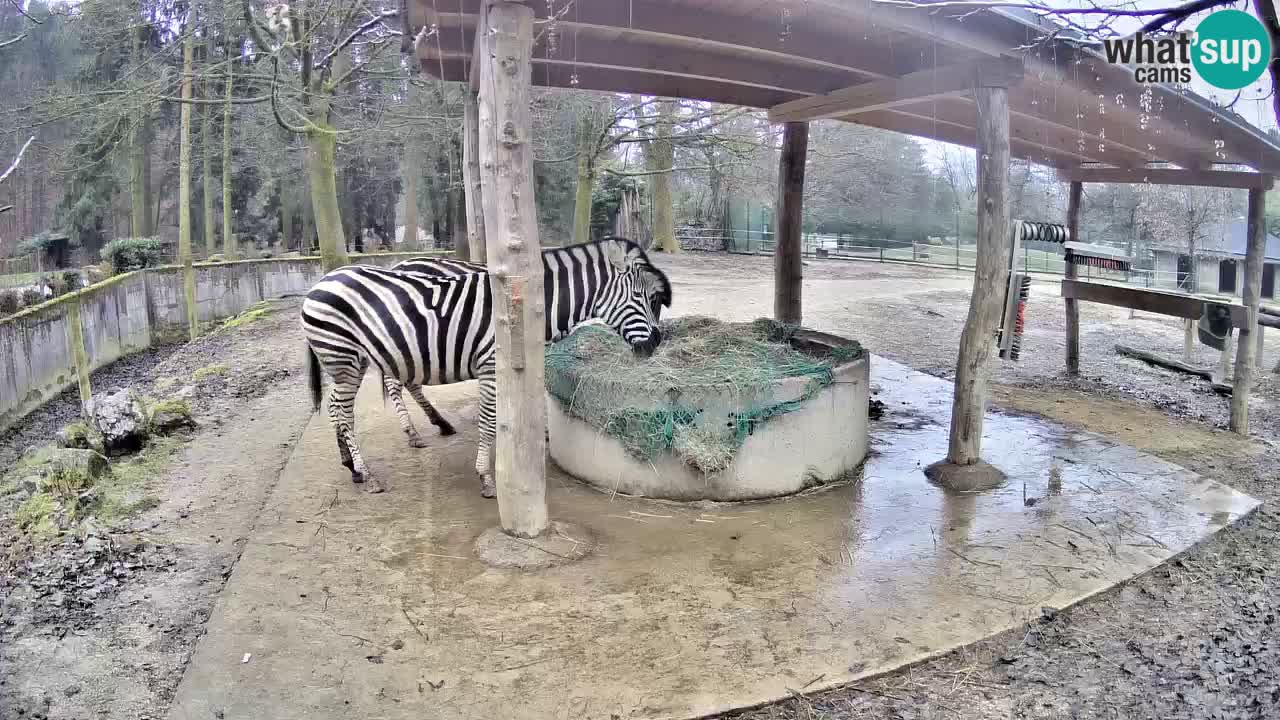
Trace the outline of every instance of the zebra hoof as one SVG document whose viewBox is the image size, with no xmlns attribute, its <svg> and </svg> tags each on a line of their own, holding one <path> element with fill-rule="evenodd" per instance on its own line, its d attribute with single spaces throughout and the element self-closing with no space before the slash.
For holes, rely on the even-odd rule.
<svg viewBox="0 0 1280 720">
<path fill-rule="evenodd" d="M 413 436 L 415 437 L 410 437 L 408 442 L 411 447 L 416 448 L 424 448 L 428 447 L 427 441 L 420 436 Z"/>
<path fill-rule="evenodd" d="M 481 493 L 484 498 L 496 498 L 496 489 L 494 481 L 489 478 L 485 478 L 482 483 Z"/>
<path fill-rule="evenodd" d="M 439 428 L 439 434 L 442 436 L 450 436 L 455 434 L 456 432 L 455 428 L 451 424 L 443 423 L 438 426 Z"/>
<path fill-rule="evenodd" d="M 366 475 L 363 473 L 357 472 L 353 470 L 351 475 L 351 479 L 354 484 L 361 484 L 365 483 L 366 479 Z"/>
<path fill-rule="evenodd" d="M 370 479 L 366 486 L 366 491 L 371 494 L 376 494 L 384 492 L 387 489 L 381 481 Z"/>
</svg>

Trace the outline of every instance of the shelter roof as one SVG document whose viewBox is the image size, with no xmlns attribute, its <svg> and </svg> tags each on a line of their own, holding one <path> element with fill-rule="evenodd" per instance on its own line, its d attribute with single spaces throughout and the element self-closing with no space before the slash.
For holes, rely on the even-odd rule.
<svg viewBox="0 0 1280 720">
<path fill-rule="evenodd" d="M 970 92 L 919 93 L 919 83 L 934 75 L 914 73 L 967 67 L 1010 57 L 1021 60 L 1023 78 L 1009 89 L 1012 155 L 1059 169 L 1091 164 L 1132 168 L 1167 162 L 1184 168 L 1207 169 L 1217 165 L 1235 165 L 1280 174 L 1280 142 L 1202 97 L 1167 86 L 1137 85 L 1129 69 L 1109 64 L 1097 51 L 1083 47 L 1063 28 L 1033 14 L 1003 9 L 919 9 L 856 0 L 540 0 L 529 3 L 537 17 L 533 72 L 534 85 L 694 99 L 757 108 L 775 108 L 772 119 L 786 119 L 775 106 L 869 83 L 864 93 L 877 99 L 858 112 L 824 116 L 973 147 L 978 110 Z M 407 0 L 409 27 L 438 26 L 417 48 L 424 72 L 451 81 L 470 80 L 474 29 L 483 0 Z M 894 78 L 916 79 L 911 97 L 893 97 Z"/>
</svg>

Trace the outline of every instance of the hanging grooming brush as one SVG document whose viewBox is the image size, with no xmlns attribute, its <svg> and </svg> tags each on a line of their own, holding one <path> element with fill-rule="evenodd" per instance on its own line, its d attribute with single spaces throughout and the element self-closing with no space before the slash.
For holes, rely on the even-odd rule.
<svg viewBox="0 0 1280 720">
<path fill-rule="evenodd" d="M 1065 261 L 1077 266 L 1088 266 L 1110 271 L 1127 272 L 1132 268 L 1133 256 L 1127 254 L 1123 251 L 1109 246 L 1074 242 L 1066 242 L 1064 246 L 1065 250 Z"/>
<path fill-rule="evenodd" d="M 1012 303 L 1006 302 L 1006 316 L 1002 319 L 1000 334 L 998 340 L 999 354 L 1000 358 L 1015 361 L 1019 360 L 1021 343 L 1025 325 L 1025 312 L 1031 284 L 1031 279 L 1029 275 L 1019 273 L 1015 275 L 1013 286 L 1017 288 L 1016 295 Z M 1013 317 L 1012 328 L 1008 330 L 1010 313 Z"/>
</svg>

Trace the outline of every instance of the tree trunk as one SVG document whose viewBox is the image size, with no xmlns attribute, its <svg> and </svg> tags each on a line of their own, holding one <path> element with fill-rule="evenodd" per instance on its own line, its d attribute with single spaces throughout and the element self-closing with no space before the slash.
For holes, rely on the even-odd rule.
<svg viewBox="0 0 1280 720">
<path fill-rule="evenodd" d="M 129 151 L 130 169 L 131 234 L 135 237 L 151 237 L 154 233 L 151 210 L 150 165 L 150 136 L 151 132 L 148 109 L 144 103 L 132 120 L 130 130 L 130 147 Z M 141 66 L 142 60 L 144 35 L 147 31 L 145 25 L 135 31 L 133 39 L 134 67 Z"/>
<path fill-rule="evenodd" d="M 803 194 L 808 142 L 808 122 L 789 122 L 785 125 L 779 162 L 775 238 L 775 319 L 783 323 L 799 325 L 802 318 L 802 222 Z"/>
<path fill-rule="evenodd" d="M 327 272 L 349 263 L 338 200 L 336 185 L 336 136 L 328 126 L 323 125 L 307 133 L 308 153 L 307 161 L 312 210 L 318 237 L 323 270 Z"/>
<path fill-rule="evenodd" d="M 232 121 L 233 74 L 234 66 L 228 51 L 228 58 L 225 81 L 222 135 L 222 214 L 223 253 L 225 260 L 235 260 L 237 256 L 237 247 L 232 225 L 232 155 L 231 151 Z"/>
<path fill-rule="evenodd" d="M 149 157 L 150 142 L 148 136 L 150 132 L 149 122 L 144 116 L 133 119 L 130 137 L 130 186 L 131 234 L 135 237 L 151 237 L 154 233 L 151 212 Z"/>
<path fill-rule="evenodd" d="M 214 197 L 213 164 L 217 154 L 213 142 L 213 116 L 216 111 L 216 106 L 207 103 L 203 108 L 202 115 L 203 119 L 201 140 L 204 153 L 203 158 L 202 192 L 203 210 L 203 226 L 205 237 L 205 257 L 216 254 L 218 250 L 217 237 L 214 215 Z M 206 30 L 205 63 L 207 67 L 214 56 L 212 34 Z M 206 100 L 211 100 L 216 95 L 212 81 L 205 81 L 203 95 Z"/>
<path fill-rule="evenodd" d="M 1079 375 L 1079 305 L 1075 299 L 1065 299 L 1066 356 L 1065 361 L 1068 374 L 1074 376 Z M 1079 221 L 1082 198 L 1082 183 L 1077 181 L 1070 183 L 1068 200 L 1067 221 L 1068 234 L 1071 241 L 1078 241 Z M 1077 276 L 1077 267 L 1069 262 L 1064 264 L 1064 278 L 1073 279 Z"/>
<path fill-rule="evenodd" d="M 1001 314 L 1003 293 L 1010 252 L 1007 235 L 1009 228 L 1009 166 L 1010 158 L 1008 92 L 1004 87 L 978 87 L 975 92 L 978 113 L 977 144 L 978 175 L 977 242 L 973 288 L 968 316 L 961 337 L 956 373 L 947 461 L 956 467 L 980 463 L 982 431 L 987 397 L 988 363 L 994 344 L 994 336 Z"/>
<path fill-rule="evenodd" d="M 481 69 L 479 122 L 482 163 L 495 197 L 485 203 L 489 266 L 493 290 L 497 348 L 496 377 L 496 438 L 495 473 L 499 510 L 503 531 L 525 539 L 541 535 L 549 526 L 545 492 L 544 295 L 534 190 L 529 101 L 533 36 L 533 10 L 523 4 L 498 2 L 488 6 L 483 33 L 476 32 L 488 46 Z"/>
<path fill-rule="evenodd" d="M 280 191 L 280 206 L 281 236 L 280 251 L 284 252 L 290 249 L 294 233 L 294 216 L 296 209 L 295 197 L 291 188 L 282 187 Z"/>
<path fill-rule="evenodd" d="M 421 171 L 421 166 L 416 160 L 417 156 L 416 145 L 411 144 L 402 155 L 403 204 L 404 238 L 403 236 L 404 250 L 419 250 L 418 241 L 419 214 L 418 209 L 418 177 Z"/>
<path fill-rule="evenodd" d="M 1249 432 L 1248 411 L 1248 401 L 1252 384 L 1256 343 L 1255 336 L 1260 330 L 1258 323 L 1259 306 L 1261 301 L 1261 287 L 1267 234 L 1265 228 L 1265 190 L 1251 189 L 1248 195 L 1247 233 L 1248 239 L 1242 297 L 1247 313 L 1246 325 L 1237 329 L 1238 340 L 1230 414 L 1229 428 L 1238 434 L 1247 436 Z"/>
<path fill-rule="evenodd" d="M 467 216 L 467 240 L 469 247 L 469 257 L 472 262 L 484 264 L 487 257 L 479 153 L 478 116 L 478 98 L 468 87 L 464 93 L 464 154 L 463 173 L 465 189 L 465 201 Z"/>
<path fill-rule="evenodd" d="M 179 202 L 179 242 L 178 247 L 179 261 L 183 269 L 184 293 L 190 340 L 194 341 L 198 335 L 198 319 L 194 275 L 192 264 L 191 187 L 191 136 L 190 132 L 192 105 L 184 101 L 180 111 L 179 169 L 180 179 Z M 187 102 L 192 96 L 193 35 L 188 27 L 183 46 L 183 71 L 181 85 L 181 99 Z"/>
<path fill-rule="evenodd" d="M 304 197 L 306 199 L 301 203 L 302 215 L 302 232 L 299 244 L 299 249 L 304 255 L 310 253 L 315 245 L 314 214 L 313 204 L 309 201 L 310 189 L 309 177 L 303 180 L 307 186 Z"/>
<path fill-rule="evenodd" d="M 595 109 L 589 104 L 579 112 L 577 144 L 575 199 L 571 243 L 583 243 L 591 240 L 591 223 L 592 197 L 596 178 L 595 163 L 596 146 L 595 141 Z"/>
<path fill-rule="evenodd" d="M 650 176 L 651 196 L 654 208 L 653 234 L 655 247 L 665 252 L 676 253 L 681 251 L 675 236 L 674 225 L 674 212 L 671 188 L 671 171 L 674 161 L 674 147 L 672 141 L 672 122 L 675 112 L 675 101 L 664 100 L 658 103 L 660 120 L 657 129 L 657 135 L 649 144 L 649 171 L 657 173 Z"/>
</svg>

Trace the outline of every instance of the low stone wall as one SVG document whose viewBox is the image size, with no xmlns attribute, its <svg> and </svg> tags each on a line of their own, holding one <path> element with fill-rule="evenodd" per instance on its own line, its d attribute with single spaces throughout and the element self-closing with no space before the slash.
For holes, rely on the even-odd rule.
<svg viewBox="0 0 1280 720">
<path fill-rule="evenodd" d="M 88 374 L 126 355 L 160 343 L 186 337 L 186 304 L 181 267 L 172 266 L 125 273 L 0 320 L 0 431 L 6 430 L 34 409 L 79 382 L 82 396 L 89 392 Z M 197 316 L 202 323 L 214 322 L 237 314 L 259 301 L 306 292 L 322 275 L 319 257 L 301 257 L 200 264 L 195 266 Z M 408 257 L 442 253 L 429 251 L 412 253 L 390 253 L 356 256 L 354 263 L 389 266 Z"/>
</svg>

